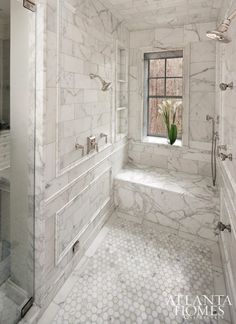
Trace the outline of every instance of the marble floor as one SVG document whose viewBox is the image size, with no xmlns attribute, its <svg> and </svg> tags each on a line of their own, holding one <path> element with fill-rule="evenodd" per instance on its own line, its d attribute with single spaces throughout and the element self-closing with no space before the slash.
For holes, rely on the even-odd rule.
<svg viewBox="0 0 236 324">
<path fill-rule="evenodd" d="M 119 217 L 114 213 L 86 253 L 84 257 L 38 322 L 40 324 L 119 323 L 149 323 L 163 324 L 182 323 L 231 323 L 227 311 L 223 320 L 209 319 L 185 319 L 180 313 L 176 316 L 174 306 L 168 302 L 169 298 L 178 294 L 195 296 L 204 295 L 224 294 L 224 283 L 219 253 L 217 243 L 205 244 L 203 240 L 191 240 L 178 236 L 174 231 L 170 232 L 168 228 L 147 222 L 140 224 L 131 222 Z"/>
<path fill-rule="evenodd" d="M 7 296 L 7 292 L 5 286 L 5 284 L 4 284 L 0 286 L 0 324 L 17 324 L 20 317 L 20 312 L 19 308 L 15 302 Z"/>
</svg>

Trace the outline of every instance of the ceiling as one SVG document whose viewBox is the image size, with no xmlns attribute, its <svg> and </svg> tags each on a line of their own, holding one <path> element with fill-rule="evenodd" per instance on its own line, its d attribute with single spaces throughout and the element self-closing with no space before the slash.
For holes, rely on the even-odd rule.
<svg viewBox="0 0 236 324">
<path fill-rule="evenodd" d="M 138 30 L 151 28 L 160 26 L 164 27 L 169 26 L 182 26 L 185 24 L 195 23 L 216 21 L 218 17 L 223 0 L 100 0 L 106 7 L 110 9 L 115 16 L 125 22 L 126 25 L 129 30 Z"/>
</svg>

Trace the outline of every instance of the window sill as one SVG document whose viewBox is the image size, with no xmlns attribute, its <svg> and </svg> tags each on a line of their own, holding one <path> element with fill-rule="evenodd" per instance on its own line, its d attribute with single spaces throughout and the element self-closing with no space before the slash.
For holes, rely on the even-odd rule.
<svg viewBox="0 0 236 324">
<path fill-rule="evenodd" d="M 172 145 L 169 144 L 167 139 L 166 138 L 158 137 L 147 136 L 143 138 L 143 142 L 145 143 L 156 144 L 168 146 L 172 147 L 172 146 L 176 147 L 180 147 L 184 146 L 182 144 L 182 140 L 177 139 L 175 143 Z"/>
</svg>

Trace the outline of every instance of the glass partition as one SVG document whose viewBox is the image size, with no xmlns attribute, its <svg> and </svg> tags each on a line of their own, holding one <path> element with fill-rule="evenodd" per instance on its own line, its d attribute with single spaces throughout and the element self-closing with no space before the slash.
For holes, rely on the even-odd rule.
<svg viewBox="0 0 236 324">
<path fill-rule="evenodd" d="M 0 5 L 0 323 L 12 324 L 18 322 L 25 314 L 32 304 L 34 292 L 34 230 L 34 139 L 34 124 L 33 124 L 35 109 L 34 95 L 35 87 L 34 83 L 35 77 L 35 14 L 23 7 L 23 2 L 15 0 L 1 0 Z"/>
</svg>

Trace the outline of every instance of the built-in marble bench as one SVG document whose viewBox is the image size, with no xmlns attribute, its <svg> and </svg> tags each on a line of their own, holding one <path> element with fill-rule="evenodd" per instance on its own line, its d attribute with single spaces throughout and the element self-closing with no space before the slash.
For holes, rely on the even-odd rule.
<svg viewBox="0 0 236 324">
<path fill-rule="evenodd" d="M 128 165 L 116 176 L 114 189 L 115 191 L 115 202 L 118 213 L 126 214 L 128 218 L 142 223 L 145 219 L 186 233 L 190 233 L 199 237 L 214 241 L 218 240 L 213 231 L 219 219 L 219 199 L 217 189 L 212 186 L 211 178 L 195 175 L 161 169 L 142 166 L 136 167 Z"/>
</svg>

